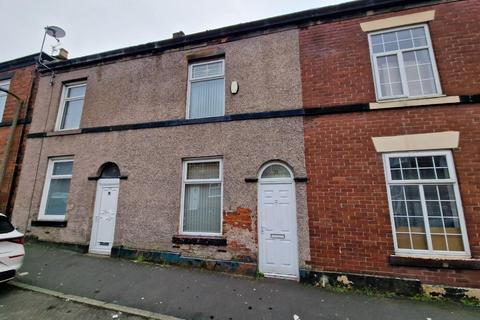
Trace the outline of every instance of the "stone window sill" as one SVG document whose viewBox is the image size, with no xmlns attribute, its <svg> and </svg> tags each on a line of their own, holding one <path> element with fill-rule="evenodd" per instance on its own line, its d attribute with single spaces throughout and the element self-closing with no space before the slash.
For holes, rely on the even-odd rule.
<svg viewBox="0 0 480 320">
<path fill-rule="evenodd" d="M 225 237 L 217 236 L 219 237 L 211 236 L 200 236 L 180 235 L 176 235 L 172 237 L 172 242 L 175 244 L 193 244 L 200 245 L 221 246 L 225 246 L 227 245 L 227 241 Z"/>
<path fill-rule="evenodd" d="M 41 220 L 37 220 L 35 221 L 31 221 L 31 226 L 38 227 L 55 227 L 62 228 L 67 227 L 67 221 L 51 221 Z"/>
<path fill-rule="evenodd" d="M 446 104 L 459 103 L 461 98 L 458 96 L 435 96 L 433 97 L 429 97 L 413 99 L 387 100 L 378 102 L 369 103 L 370 110 L 380 109 L 397 108 L 430 105 Z"/>
<path fill-rule="evenodd" d="M 456 258 L 431 258 L 419 257 L 405 256 L 391 255 L 389 258 L 390 265 L 395 266 L 420 267 L 432 268 L 453 269 L 461 269 L 480 270 L 480 259 L 470 259 L 466 258 L 462 259 Z"/>
</svg>

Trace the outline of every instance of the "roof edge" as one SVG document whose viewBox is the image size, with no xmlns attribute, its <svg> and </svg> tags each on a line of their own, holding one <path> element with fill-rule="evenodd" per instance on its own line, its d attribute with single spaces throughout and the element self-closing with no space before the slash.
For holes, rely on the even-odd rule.
<svg viewBox="0 0 480 320">
<path fill-rule="evenodd" d="M 269 29 L 300 25 L 317 20 L 330 20 L 345 19 L 365 15 L 372 10 L 406 8 L 417 7 L 447 2 L 451 2 L 453 0 L 358 0 L 339 4 L 282 15 L 268 18 L 224 27 L 191 34 L 176 38 L 172 38 L 108 51 L 62 61 L 53 62 L 48 64 L 49 68 L 55 70 L 69 69 L 83 66 L 96 64 L 112 60 L 115 60 L 130 56 L 146 54 L 168 50 L 213 40 L 222 37 L 231 36 L 235 36 Z M 40 71 L 46 72 L 47 68 L 41 68 Z"/>
<path fill-rule="evenodd" d="M 24 67 L 29 66 L 36 64 L 39 54 L 35 53 L 36 54 L 32 54 L 11 60 L 9 60 L 4 62 L 0 62 L 0 73 L 5 72 Z M 43 60 L 52 61 L 55 59 L 54 58 L 44 52 L 42 52 L 42 58 Z"/>
</svg>

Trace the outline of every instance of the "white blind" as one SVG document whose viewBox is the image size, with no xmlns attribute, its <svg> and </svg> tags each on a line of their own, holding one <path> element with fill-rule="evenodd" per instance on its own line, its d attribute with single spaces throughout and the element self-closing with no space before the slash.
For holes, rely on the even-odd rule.
<svg viewBox="0 0 480 320">
<path fill-rule="evenodd" d="M 83 111 L 84 99 L 86 88 L 86 84 L 80 84 L 82 85 L 77 85 L 65 87 L 66 92 L 65 93 L 64 102 L 63 113 L 60 126 L 60 129 L 72 129 L 79 128 L 82 114 Z"/>
<path fill-rule="evenodd" d="M 220 116 L 224 116 L 225 85 L 223 61 L 217 61 L 209 63 L 204 63 L 191 65 L 190 74 L 190 86 L 189 109 L 189 118 L 200 118 Z"/>
<path fill-rule="evenodd" d="M 65 215 L 70 186 L 73 165 L 73 161 L 60 161 L 58 162 L 54 162 L 51 177 L 46 203 L 44 215 Z"/>
<path fill-rule="evenodd" d="M 199 118 L 221 116 L 224 114 L 224 79 L 207 80 L 192 82 L 191 85 L 190 110 L 189 114 L 190 118 Z"/>
<path fill-rule="evenodd" d="M 221 187 L 219 183 L 214 183 L 212 184 L 187 184 L 185 187 L 185 203 L 184 222 L 183 226 L 185 232 L 219 233 L 221 229 L 220 227 L 221 217 L 221 204 L 220 189 Z"/>
<path fill-rule="evenodd" d="M 184 184 L 184 201 L 183 224 L 183 231 L 193 233 L 221 233 L 221 214 L 222 210 L 221 205 L 221 174 L 220 161 L 216 160 L 214 161 L 187 162 Z"/>
</svg>

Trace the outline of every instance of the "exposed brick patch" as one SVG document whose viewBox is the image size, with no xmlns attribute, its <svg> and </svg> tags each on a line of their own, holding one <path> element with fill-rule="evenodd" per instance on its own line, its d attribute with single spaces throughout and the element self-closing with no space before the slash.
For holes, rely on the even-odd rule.
<svg viewBox="0 0 480 320">
<path fill-rule="evenodd" d="M 223 224 L 224 228 L 234 228 L 232 227 L 246 229 L 252 232 L 252 215 L 251 217 L 252 212 L 249 208 L 242 208 L 238 207 L 235 211 L 229 212 L 224 212 L 223 219 Z"/>
<path fill-rule="evenodd" d="M 257 248 L 256 225 L 252 216 L 252 209 L 238 207 L 235 211 L 228 212 L 224 212 L 223 219 L 223 230 L 224 234 L 227 238 L 227 251 L 231 253 L 233 258 L 243 261 L 256 261 L 257 257 L 256 248 Z"/>
<path fill-rule="evenodd" d="M 198 257 L 204 259 L 211 259 L 232 260 L 246 262 L 257 262 L 257 236 L 255 219 L 253 218 L 251 209 L 240 207 L 233 211 L 223 212 L 223 235 L 220 237 L 215 237 L 177 236 L 174 237 L 174 248 L 180 252 L 183 256 Z M 221 239 L 218 244 L 212 245 L 210 242 L 215 238 Z"/>
</svg>

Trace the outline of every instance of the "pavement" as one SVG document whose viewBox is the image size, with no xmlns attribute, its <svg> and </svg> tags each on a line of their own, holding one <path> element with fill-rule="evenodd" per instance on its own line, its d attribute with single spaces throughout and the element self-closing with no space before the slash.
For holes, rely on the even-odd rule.
<svg viewBox="0 0 480 320">
<path fill-rule="evenodd" d="M 83 304 L 76 303 L 39 293 L 19 289 L 12 286 L 4 285 L 0 287 L 0 320 L 8 320 L 12 319 L 19 320 L 45 320 L 43 319 L 68 320 L 78 319 L 87 320 L 102 320 L 106 319 L 129 320 L 144 320 L 144 317 L 138 317 L 118 312 L 93 307 Z"/>
<path fill-rule="evenodd" d="M 418 319 L 427 320 L 450 319 L 467 320 L 480 319 L 480 308 L 471 307 L 449 302 L 429 302 L 417 301 L 405 298 L 390 298 L 378 296 L 368 296 L 356 293 L 341 293 L 285 280 L 247 278 L 198 269 L 191 269 L 134 262 L 118 259 L 100 257 L 83 254 L 54 246 L 30 242 L 26 247 L 26 259 L 17 281 L 27 284 L 72 295 L 83 297 L 185 319 L 225 319 L 229 320 L 252 319 L 272 320 L 291 319 L 301 320 L 318 319 L 370 320 L 375 319 Z"/>
</svg>

